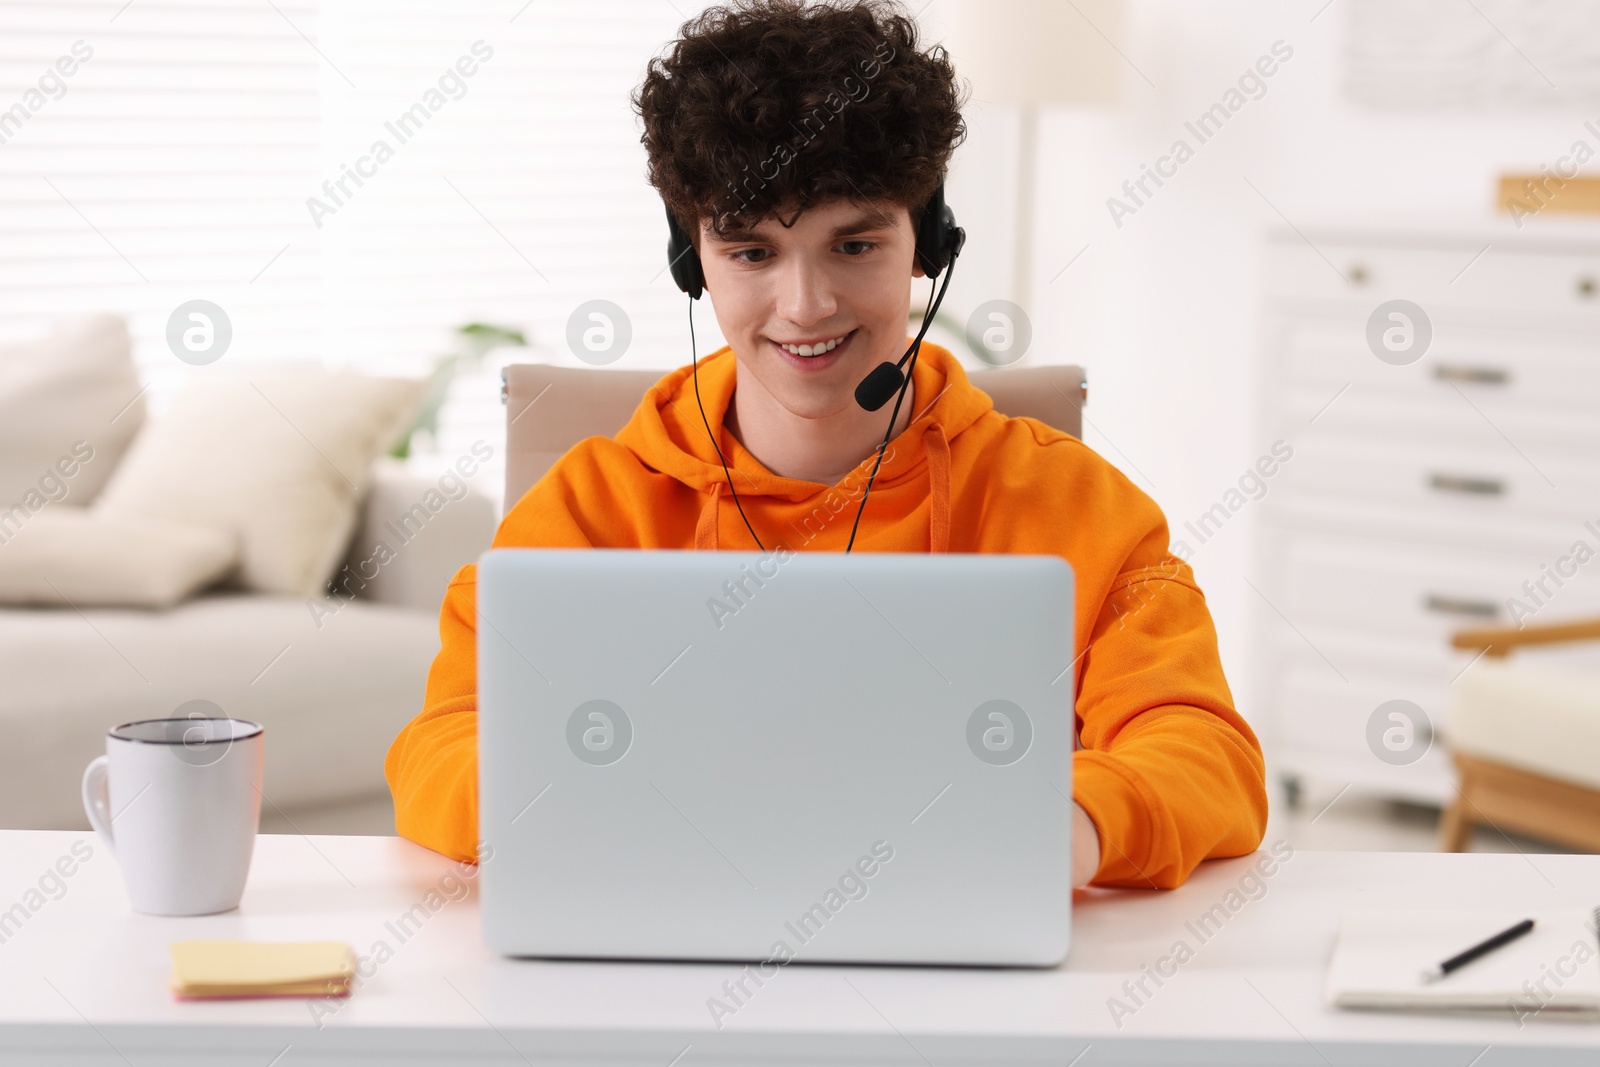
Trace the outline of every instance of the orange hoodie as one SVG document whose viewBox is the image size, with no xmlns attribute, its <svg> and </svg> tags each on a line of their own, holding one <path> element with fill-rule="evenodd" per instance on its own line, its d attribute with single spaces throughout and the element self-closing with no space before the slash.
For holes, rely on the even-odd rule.
<svg viewBox="0 0 1600 1067">
<path fill-rule="evenodd" d="M 1096 825 L 1103 841 L 1095 884 L 1175 888 L 1205 858 L 1247 854 L 1262 840 L 1267 811 L 1262 754 L 1255 733 L 1235 710 L 1220 666 L 1213 623 L 1188 565 L 1170 554 L 1167 524 L 1153 501 L 1084 443 L 1033 419 L 1003 417 L 947 350 L 925 341 L 914 374 L 915 419 L 890 444 L 866 505 L 854 550 L 870 552 L 975 552 L 1061 555 L 1076 573 L 1076 715 L 1081 749 L 1073 754 L 1073 795 Z M 493 546 L 757 550 L 735 506 L 695 401 L 690 366 L 670 372 L 648 391 L 629 422 L 614 438 L 590 437 L 574 447 L 507 512 Z M 476 564 L 468 564 L 450 582 L 441 611 L 441 647 L 428 676 L 424 708 L 397 736 L 384 761 L 399 834 L 460 861 L 476 861 L 478 840 L 475 609 Z M 770 551 L 781 541 L 794 551 L 844 551 L 871 460 L 834 487 L 773 475 L 721 425 L 735 385 L 735 356 L 726 346 L 700 362 L 700 393 L 749 519 Z"/>
</svg>

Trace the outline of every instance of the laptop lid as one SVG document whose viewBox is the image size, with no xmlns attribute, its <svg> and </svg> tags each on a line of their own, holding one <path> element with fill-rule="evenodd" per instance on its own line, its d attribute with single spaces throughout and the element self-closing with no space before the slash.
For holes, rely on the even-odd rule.
<svg viewBox="0 0 1600 1067">
<path fill-rule="evenodd" d="M 1074 580 L 1069 564 L 1055 556 L 497 549 L 484 554 L 478 569 L 480 837 L 493 850 L 480 869 L 480 901 L 487 944 L 502 954 L 569 957 L 1052 965 L 1064 958 L 1069 939 Z"/>
</svg>

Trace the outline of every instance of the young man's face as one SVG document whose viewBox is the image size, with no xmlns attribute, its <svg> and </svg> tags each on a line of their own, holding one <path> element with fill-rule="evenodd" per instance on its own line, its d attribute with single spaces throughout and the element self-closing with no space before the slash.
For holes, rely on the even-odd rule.
<svg viewBox="0 0 1600 1067">
<path fill-rule="evenodd" d="M 907 346 L 910 279 L 924 273 L 914 261 L 915 240 L 908 211 L 903 205 L 842 200 L 809 207 L 790 229 L 768 216 L 746 233 L 719 240 L 702 221 L 700 252 L 706 285 L 722 330 L 738 360 L 740 375 L 750 374 L 786 409 L 801 418 L 823 418 L 855 407 L 854 389 L 881 361 L 898 361 Z M 785 349 L 783 345 L 812 345 L 809 356 Z"/>
</svg>

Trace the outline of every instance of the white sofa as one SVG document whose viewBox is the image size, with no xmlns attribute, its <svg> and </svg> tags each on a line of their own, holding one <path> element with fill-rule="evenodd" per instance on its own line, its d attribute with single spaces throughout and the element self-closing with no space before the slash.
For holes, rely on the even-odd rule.
<svg viewBox="0 0 1600 1067">
<path fill-rule="evenodd" d="M 293 825 L 331 806 L 370 806 L 390 798 L 382 764 L 391 740 L 422 707 L 422 687 L 438 647 L 438 614 L 450 576 L 489 546 L 497 523 L 493 501 L 475 491 L 439 510 L 350 600 L 324 601 L 315 612 L 307 599 L 238 592 L 208 592 L 169 609 L 0 608 L 0 737 L 0 827 L 12 829 L 88 830 L 80 790 L 84 765 L 106 750 L 106 730 L 126 721 L 172 717 L 188 701 L 211 701 L 225 713 L 267 726 L 262 809 L 263 824 Z M 387 523 L 393 523 L 435 486 L 435 477 L 407 474 L 393 461 L 379 461 L 352 547 L 352 569 Z"/>
<path fill-rule="evenodd" d="M 405 381 L 251 364 L 263 377 L 231 386 L 210 367 L 188 376 L 161 417 L 146 419 L 145 396 L 126 323 L 111 313 L 63 319 L 42 339 L 0 344 L 0 675 L 0 828 L 88 829 L 79 790 L 85 764 L 105 750 L 106 731 L 122 722 L 223 713 L 265 725 L 263 828 L 392 833 L 383 761 L 391 740 L 422 707 L 426 674 L 438 647 L 437 618 L 449 577 L 490 545 L 498 506 L 469 482 L 468 457 L 401 464 L 383 456 L 421 392 Z M 178 544 L 221 545 L 230 555 L 149 550 L 160 541 L 120 533 L 182 529 Z M 363 828 L 329 824 L 330 810 L 361 811 Z M 325 569 L 346 593 L 336 600 L 323 595 Z"/>
<path fill-rule="evenodd" d="M 304 599 L 238 592 L 205 594 L 165 610 L 0 608 L 0 795 L 0 828 L 88 829 L 79 794 L 84 765 L 105 750 L 105 732 L 121 722 L 173 716 L 189 700 L 211 701 L 229 715 L 263 723 L 265 732 L 263 824 L 295 825 L 328 806 L 377 804 L 389 798 L 382 762 L 390 742 L 422 705 L 425 676 L 438 647 L 438 613 L 449 576 L 488 547 L 496 527 L 495 504 L 475 491 L 439 510 L 352 600 L 325 602 L 318 612 Z M 395 521 L 435 486 L 435 477 L 405 474 L 393 461 L 380 461 L 352 549 L 373 544 L 383 523 Z"/>
</svg>

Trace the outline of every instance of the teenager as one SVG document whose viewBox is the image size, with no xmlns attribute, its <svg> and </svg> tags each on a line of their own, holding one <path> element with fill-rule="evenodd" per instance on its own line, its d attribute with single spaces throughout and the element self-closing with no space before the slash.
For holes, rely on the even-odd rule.
<svg viewBox="0 0 1600 1067">
<path fill-rule="evenodd" d="M 868 412 L 854 393 L 873 368 L 906 352 L 910 280 L 928 273 L 915 252 L 918 230 L 965 130 L 954 71 L 943 48 L 920 49 L 915 21 L 893 0 L 811 6 L 796 0 L 744 0 L 703 12 L 651 66 L 633 101 L 643 123 L 650 180 L 691 243 L 727 346 L 659 379 L 617 436 L 579 442 L 506 513 L 493 545 L 728 550 L 1057 554 L 1072 563 L 1076 577 L 1076 724 L 1080 749 L 1073 753 L 1073 883 L 1173 888 L 1205 858 L 1247 854 L 1260 844 L 1268 811 L 1259 741 L 1232 705 L 1208 608 L 1188 566 L 1170 552 L 1167 522 L 1154 502 L 1084 443 L 1035 420 L 1001 416 L 948 350 L 923 341 L 891 431 L 889 408 Z M 448 585 L 423 711 L 396 737 L 385 762 L 399 833 L 431 849 L 469 862 L 478 854 L 475 571 L 469 564 Z M 854 520 L 886 433 L 890 435 L 858 524 Z"/>
</svg>

